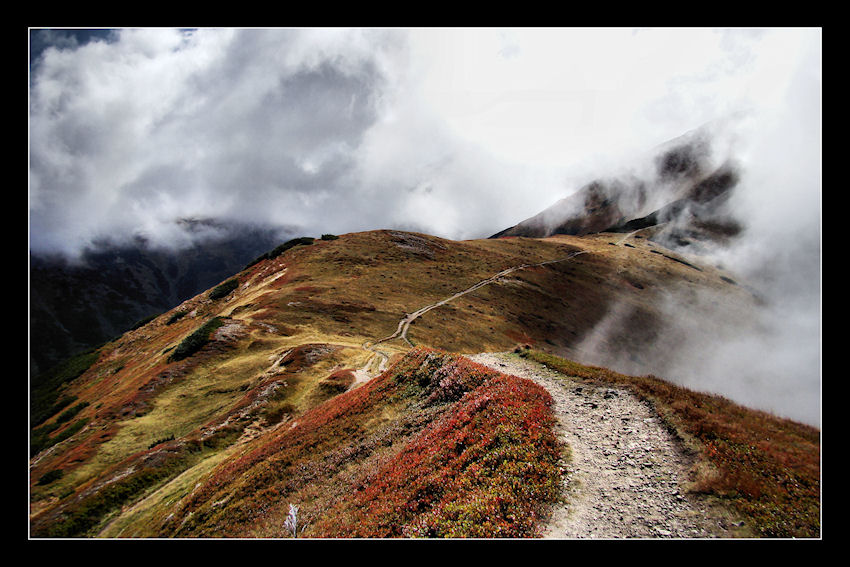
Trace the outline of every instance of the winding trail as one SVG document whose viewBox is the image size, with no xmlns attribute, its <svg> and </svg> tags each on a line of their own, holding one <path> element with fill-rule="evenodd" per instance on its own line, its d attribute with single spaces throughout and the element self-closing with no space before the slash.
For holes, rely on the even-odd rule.
<svg viewBox="0 0 850 567">
<path fill-rule="evenodd" d="M 407 337 L 408 330 L 413 321 L 431 310 L 436 308 L 485 286 L 496 282 L 501 278 L 519 270 L 567 261 L 579 255 L 587 253 L 584 249 L 572 253 L 566 257 L 532 264 L 523 264 L 505 269 L 490 277 L 476 283 L 468 288 L 453 295 L 431 304 L 425 306 L 410 314 L 406 314 L 399 322 L 398 327 L 394 333 L 376 341 L 371 345 L 373 346 L 398 338 L 403 339 L 410 347 L 414 346 Z"/>
<path fill-rule="evenodd" d="M 569 449 L 562 461 L 564 502 L 557 505 L 542 530 L 543 537 L 560 539 L 669 538 L 702 538 L 735 537 L 737 527 L 724 511 L 687 492 L 686 485 L 693 460 L 647 404 L 625 389 L 594 387 L 574 381 L 539 364 L 510 353 L 481 353 L 467 358 L 498 371 L 529 379 L 544 387 L 553 397 L 557 436 Z M 407 335 L 411 323 L 425 313 L 492 283 L 516 271 L 570 260 L 589 251 L 580 250 L 558 259 L 507 268 L 459 292 L 407 314 L 400 321 L 393 335 L 361 345 L 379 358 L 378 372 L 385 370 L 390 355 L 376 348 L 381 344 L 399 338 L 413 346 Z M 370 357 L 363 369 L 357 371 L 357 382 L 366 381 L 374 375 L 374 357 Z M 615 243 L 618 247 L 644 228 L 626 234 Z"/>
<path fill-rule="evenodd" d="M 362 368 L 355 371 L 355 381 L 352 388 L 370 379 L 386 370 L 390 358 L 387 353 L 376 348 L 380 344 L 399 338 L 405 341 L 410 348 L 414 346 L 407 337 L 410 326 L 414 320 L 432 310 L 485 286 L 496 282 L 501 278 L 519 270 L 567 261 L 587 252 L 586 250 L 581 250 L 572 253 L 565 257 L 536 263 L 518 265 L 501 271 L 488 278 L 481 280 L 468 288 L 436 302 L 425 306 L 411 313 L 406 314 L 399 322 L 396 331 L 390 335 L 375 341 L 367 341 L 361 345 L 363 349 L 370 351 L 373 355 Z M 374 357 L 378 357 L 378 365 L 374 363 Z"/>
<path fill-rule="evenodd" d="M 553 409 L 558 422 L 555 434 L 570 448 L 562 463 L 565 503 L 557 505 L 542 531 L 544 537 L 562 539 L 670 538 L 703 538 L 732 537 L 735 526 L 723 513 L 687 492 L 685 487 L 692 461 L 648 404 L 622 388 L 594 387 L 574 381 L 539 364 L 509 353 L 482 353 L 467 358 L 501 372 L 532 380 L 548 390 L 556 403 Z"/>
<path fill-rule="evenodd" d="M 403 339 L 410 347 L 414 346 L 407 337 L 410 326 L 415 319 L 434 309 L 485 286 L 496 282 L 500 279 L 516 271 L 541 266 L 568 261 L 582 254 L 588 253 L 588 250 L 578 250 L 562 258 L 535 263 L 527 263 L 508 268 L 497 273 L 490 277 L 478 282 L 466 289 L 434 303 L 425 306 L 411 313 L 405 315 L 399 322 L 396 330 L 393 334 L 373 342 L 368 342 L 363 345 L 364 348 L 375 353 L 386 361 L 387 357 L 386 353 L 378 351 L 374 348 L 379 344 L 399 338 Z M 625 241 L 637 233 L 652 227 L 638 229 L 626 234 L 614 244 L 621 247 Z"/>
</svg>

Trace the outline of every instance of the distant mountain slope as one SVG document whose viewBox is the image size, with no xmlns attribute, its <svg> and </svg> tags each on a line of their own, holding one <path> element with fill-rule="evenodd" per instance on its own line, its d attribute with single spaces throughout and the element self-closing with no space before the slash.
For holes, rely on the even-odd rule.
<svg viewBox="0 0 850 567">
<path fill-rule="evenodd" d="M 61 257 L 38 254 L 30 255 L 30 374 L 36 375 L 69 356 L 96 346 L 127 331 L 137 322 L 170 309 L 182 301 L 221 281 L 242 268 L 249 261 L 279 243 L 279 236 L 266 229 L 230 228 L 226 235 L 180 251 L 154 249 L 142 243 L 137 246 L 104 247 L 87 253 L 77 262 L 70 262 Z"/>
<path fill-rule="evenodd" d="M 556 234 L 583 235 L 601 232 L 628 232 L 636 229 L 664 225 L 664 229 L 653 236 L 660 241 L 671 240 L 681 245 L 703 241 L 725 240 L 738 234 L 742 228 L 733 213 L 724 207 L 739 180 L 739 174 L 733 162 L 726 161 L 719 165 L 712 163 L 711 138 L 705 130 L 696 130 L 659 147 L 647 173 L 634 173 L 595 180 L 536 215 L 495 234 L 491 238 L 510 236 L 544 237 Z"/>
</svg>

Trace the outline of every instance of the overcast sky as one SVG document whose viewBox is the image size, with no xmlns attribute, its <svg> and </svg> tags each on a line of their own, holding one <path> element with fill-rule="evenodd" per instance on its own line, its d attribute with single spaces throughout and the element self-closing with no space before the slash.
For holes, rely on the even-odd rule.
<svg viewBox="0 0 850 567">
<path fill-rule="evenodd" d="M 387 228 L 414 230 L 454 239 L 484 238 L 534 215 L 598 176 L 615 175 L 652 155 L 653 147 L 707 124 L 719 126 L 719 157 L 733 157 L 742 171 L 732 202 L 747 231 L 719 260 L 743 280 L 756 284 L 767 305 L 759 323 L 765 332 L 742 339 L 733 329 L 715 332 L 709 342 L 693 329 L 705 328 L 704 321 L 680 319 L 696 350 L 680 349 L 685 369 L 662 374 L 683 377 L 694 369 L 694 352 L 714 357 L 691 382 L 722 393 L 747 388 L 737 399 L 819 424 L 820 373 L 822 37 L 821 29 L 582 29 L 202 29 L 189 31 L 159 28 L 94 32 L 30 30 L 29 213 L 31 250 L 75 253 L 106 237 L 117 244 L 141 235 L 153 244 L 180 246 L 193 241 L 177 220 L 195 218 L 283 227 L 282 238 Z M 678 304 L 672 311 L 693 311 L 692 306 Z"/>
<path fill-rule="evenodd" d="M 305 236 L 382 228 L 406 228 L 457 239 L 485 237 L 529 217 L 570 193 L 591 176 L 610 171 L 650 148 L 709 122 L 736 116 L 734 127 L 749 134 L 767 124 L 779 134 L 795 133 L 789 144 L 764 149 L 773 166 L 802 151 L 815 153 L 797 174 L 809 185 L 790 188 L 787 200 L 794 209 L 801 195 L 816 193 L 820 153 L 821 30 L 815 29 L 453 29 L 204 29 L 188 31 L 156 28 L 88 31 L 31 30 L 29 183 L 31 248 L 74 252 L 103 236 L 118 241 L 137 235 L 172 245 L 186 242 L 174 221 L 183 218 L 213 218 L 282 226 Z"/>
</svg>

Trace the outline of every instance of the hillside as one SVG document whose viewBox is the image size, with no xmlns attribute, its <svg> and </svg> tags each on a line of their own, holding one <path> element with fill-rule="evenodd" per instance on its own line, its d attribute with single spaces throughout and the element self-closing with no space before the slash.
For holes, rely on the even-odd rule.
<svg viewBox="0 0 850 567">
<path fill-rule="evenodd" d="M 283 537 L 290 503 L 299 507 L 300 535 L 319 537 L 535 537 L 564 495 L 560 488 L 571 463 L 570 447 L 555 434 L 565 426 L 549 389 L 469 361 L 464 354 L 519 350 L 546 362 L 570 381 L 628 382 L 688 447 L 690 478 L 682 497 L 718 505 L 739 529 L 710 535 L 817 536 L 819 532 L 819 431 L 711 396 L 568 362 L 614 306 L 629 305 L 628 316 L 605 339 L 613 351 L 652 357 L 656 329 L 664 325 L 661 297 L 716 292 L 744 322 L 759 300 L 723 270 L 685 258 L 648 239 L 652 228 L 633 233 L 451 241 L 422 234 L 383 230 L 295 241 L 265 254 L 231 278 L 33 383 L 30 482 L 32 536 L 39 537 Z M 755 423 L 771 434 L 758 440 L 745 436 Z M 806 504 L 805 514 L 787 504 L 790 498 Z"/>
<path fill-rule="evenodd" d="M 132 246 L 103 244 L 72 261 L 62 257 L 41 253 L 30 253 L 30 317 L 31 341 L 35 345 L 30 354 L 30 370 L 33 377 L 73 355 L 102 344 L 122 334 L 137 324 L 162 313 L 177 304 L 218 283 L 243 267 L 248 261 L 277 244 L 278 239 L 271 230 L 238 226 L 224 226 L 217 223 L 183 220 L 190 233 L 206 229 L 224 233 L 182 250 L 156 249 L 139 239 Z"/>
</svg>

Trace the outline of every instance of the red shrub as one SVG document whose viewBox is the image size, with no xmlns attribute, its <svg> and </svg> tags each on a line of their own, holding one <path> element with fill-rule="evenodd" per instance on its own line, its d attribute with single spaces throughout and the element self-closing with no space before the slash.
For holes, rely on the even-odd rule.
<svg viewBox="0 0 850 567">
<path fill-rule="evenodd" d="M 448 391 L 441 386 L 449 381 L 452 394 L 458 385 L 476 375 L 488 378 L 482 384 L 462 397 L 452 409 L 425 430 L 375 475 L 376 480 L 327 513 L 311 533 L 323 537 L 526 537 L 535 535 L 535 525 L 546 504 L 557 497 L 559 475 L 557 465 L 559 450 L 552 429 L 551 399 L 546 391 L 526 380 L 498 374 L 462 359 L 455 359 L 444 366 L 445 375 L 440 378 L 438 392 Z"/>
<path fill-rule="evenodd" d="M 182 503 L 171 524 L 170 535 L 215 536 L 244 534 L 251 526 L 278 525 L 277 515 L 286 511 L 274 507 L 297 494 L 329 490 L 334 493 L 327 504 L 301 507 L 313 520 L 305 534 L 320 537 L 465 536 L 525 537 L 533 535 L 538 517 L 558 493 L 559 475 L 557 464 L 559 451 L 552 428 L 551 400 L 545 391 L 529 381 L 503 375 L 459 357 L 426 349 L 415 349 L 381 376 L 360 387 L 337 396 L 299 417 L 252 451 L 220 467 Z M 406 440 L 411 433 L 415 437 L 375 470 L 350 473 L 387 439 Z M 372 441 L 378 419 L 392 405 L 403 423 L 416 425 L 412 431 Z"/>
</svg>

